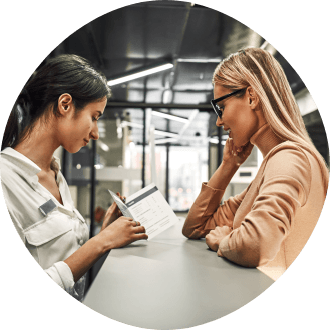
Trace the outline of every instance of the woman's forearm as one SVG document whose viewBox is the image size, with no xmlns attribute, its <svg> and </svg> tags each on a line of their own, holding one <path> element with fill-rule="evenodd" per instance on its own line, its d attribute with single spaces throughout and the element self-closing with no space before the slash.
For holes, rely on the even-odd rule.
<svg viewBox="0 0 330 330">
<path fill-rule="evenodd" d="M 80 248 L 64 261 L 70 267 L 75 282 L 91 268 L 100 257 L 112 249 L 123 247 L 135 241 L 149 238 L 145 233 L 145 228 L 131 219 L 122 216 L 102 230 L 101 232 L 88 241 Z"/>
<path fill-rule="evenodd" d="M 210 190 L 203 189 L 190 209 L 184 223 L 182 230 L 183 235 L 189 238 L 197 238 L 204 237 L 209 231 L 217 226 L 216 219 L 212 216 L 219 206 L 220 201 L 223 195 L 225 190 L 239 167 L 238 165 L 233 165 L 230 163 L 223 162 L 213 175 L 206 185 L 214 189 Z"/>
<path fill-rule="evenodd" d="M 110 249 L 104 245 L 97 235 L 89 240 L 81 247 L 65 260 L 64 261 L 69 267 L 73 275 L 74 281 L 77 282 L 96 262 L 98 260 L 108 251 L 110 251 Z"/>
<path fill-rule="evenodd" d="M 207 184 L 209 186 L 215 189 L 225 190 L 230 182 L 232 178 L 238 169 L 240 165 L 234 165 L 230 163 L 224 162 L 222 162 L 218 169 L 215 172 L 212 176 Z"/>
</svg>

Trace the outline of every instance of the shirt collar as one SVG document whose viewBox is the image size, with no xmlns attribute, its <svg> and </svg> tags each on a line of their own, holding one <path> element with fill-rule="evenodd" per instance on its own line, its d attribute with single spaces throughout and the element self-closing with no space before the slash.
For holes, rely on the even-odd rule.
<svg viewBox="0 0 330 330">
<path fill-rule="evenodd" d="M 53 156 L 54 160 L 55 160 L 59 167 L 59 172 L 61 169 L 61 162 L 59 158 L 55 156 Z"/>
<path fill-rule="evenodd" d="M 38 183 L 38 179 L 37 174 L 41 171 L 40 167 L 28 158 L 19 152 L 14 149 L 10 147 L 8 147 L 1 151 L 1 155 L 5 155 L 10 157 L 10 161 L 17 166 L 20 170 L 24 172 L 24 176 L 28 182 L 29 182 L 34 186 Z M 53 157 L 58 166 L 59 171 L 61 169 L 60 162 L 59 158 L 54 156 Z"/>
</svg>

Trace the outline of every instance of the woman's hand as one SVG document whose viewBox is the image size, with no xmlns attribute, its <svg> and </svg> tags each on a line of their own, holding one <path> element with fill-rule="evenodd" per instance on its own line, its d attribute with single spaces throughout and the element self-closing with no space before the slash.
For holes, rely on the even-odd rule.
<svg viewBox="0 0 330 330">
<path fill-rule="evenodd" d="M 238 169 L 244 162 L 252 152 L 253 146 L 249 141 L 245 146 L 237 148 L 234 144 L 232 138 L 228 138 L 225 145 L 223 152 L 223 158 L 222 162 L 219 167 L 212 176 L 207 184 L 209 186 L 215 189 L 225 190 Z"/>
<path fill-rule="evenodd" d="M 114 248 L 119 248 L 127 245 L 135 241 L 143 239 L 147 239 L 149 237 L 145 233 L 145 229 L 138 221 L 137 223 L 130 218 L 122 216 L 106 227 L 96 236 L 101 240 L 105 247 L 106 251 L 110 250 Z"/>
<path fill-rule="evenodd" d="M 209 247 L 211 249 L 214 251 L 218 251 L 220 243 L 224 237 L 225 237 L 232 232 L 232 228 L 231 228 L 227 226 L 223 226 L 221 227 L 217 226 L 213 231 L 212 229 L 208 235 L 206 235 L 206 243 Z"/>
<path fill-rule="evenodd" d="M 119 248 L 141 239 L 147 239 L 148 237 L 145 233 L 145 228 L 131 219 L 131 218 L 121 217 L 115 221 L 89 240 L 81 247 L 67 258 L 63 261 L 70 267 L 75 282 L 79 280 L 95 263 L 105 253 L 114 248 Z"/>
<path fill-rule="evenodd" d="M 244 146 L 240 147 L 236 147 L 233 142 L 233 138 L 228 138 L 225 145 L 223 153 L 223 162 L 225 162 L 231 164 L 235 166 L 239 166 L 245 162 L 245 161 L 251 153 L 253 148 L 253 146 L 250 142 L 250 141 Z"/>
<path fill-rule="evenodd" d="M 102 226 L 101 231 L 103 230 L 109 225 L 117 219 L 122 216 L 122 214 L 117 205 L 114 201 L 111 206 L 108 209 L 104 217 L 103 223 Z M 125 197 L 121 196 L 119 192 L 116 192 L 117 195 L 124 203 Z"/>
</svg>

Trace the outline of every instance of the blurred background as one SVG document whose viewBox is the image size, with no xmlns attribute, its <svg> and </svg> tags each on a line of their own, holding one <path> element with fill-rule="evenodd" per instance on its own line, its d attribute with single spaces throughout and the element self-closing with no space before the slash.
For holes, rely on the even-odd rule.
<svg viewBox="0 0 330 330">
<path fill-rule="evenodd" d="M 316 105 L 300 77 L 280 53 L 261 36 L 246 26 L 221 12 L 193 3 L 177 1 L 148 1 L 128 6 L 108 13 L 90 22 L 72 34 L 54 49 L 45 60 L 60 54 L 77 54 L 89 60 L 106 75 L 112 90 L 112 97 L 108 102 L 103 116 L 99 121 L 100 140 L 92 142 L 75 154 L 70 154 L 61 148 L 55 152 L 62 162 L 62 171 L 69 185 L 75 205 L 88 222 L 92 237 L 99 232 L 104 213 L 112 202 L 108 189 L 118 192 L 127 197 L 149 184 L 154 182 L 177 215 L 184 218 L 200 191 L 202 182 L 207 182 L 222 161 L 222 150 L 228 135 L 215 125 L 217 119 L 209 101 L 213 98 L 212 75 L 218 63 L 228 55 L 248 46 L 264 48 L 273 54 L 283 67 L 298 104 L 308 131 L 316 147 L 329 165 L 329 148 L 323 124 Z M 241 192 L 254 178 L 263 157 L 255 148 L 252 153 L 233 178 L 225 194 L 224 199 Z M 126 81 L 128 75 L 156 68 L 164 70 Z M 89 285 L 95 276 L 102 261 L 89 273 Z"/>
</svg>

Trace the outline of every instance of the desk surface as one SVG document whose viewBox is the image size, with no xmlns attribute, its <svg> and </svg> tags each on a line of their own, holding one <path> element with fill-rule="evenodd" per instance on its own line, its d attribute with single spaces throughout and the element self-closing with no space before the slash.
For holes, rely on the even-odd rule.
<svg viewBox="0 0 330 330">
<path fill-rule="evenodd" d="M 151 240 L 135 242 L 124 248 L 112 250 L 108 256 L 94 281 L 85 298 L 84 304 L 97 312 L 114 320 L 127 324 L 144 328 L 157 329 L 174 329 L 185 328 L 200 325 L 220 318 L 236 310 L 252 300 L 269 287 L 274 281 L 255 268 L 245 268 L 232 263 L 224 258 L 218 257 L 216 253 L 208 249 L 204 239 L 200 240 L 188 240 L 180 233 L 184 221 L 179 219 L 179 222 Z"/>
</svg>

